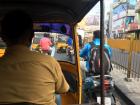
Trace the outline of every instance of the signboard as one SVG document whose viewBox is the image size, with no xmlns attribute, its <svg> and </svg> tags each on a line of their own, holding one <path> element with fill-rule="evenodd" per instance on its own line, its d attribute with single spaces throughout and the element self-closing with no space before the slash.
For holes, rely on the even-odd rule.
<svg viewBox="0 0 140 105">
<path fill-rule="evenodd" d="M 138 24 L 133 22 L 134 23 L 130 23 L 128 27 L 128 30 L 134 30 L 138 29 Z"/>
<path fill-rule="evenodd" d="M 87 17 L 86 22 L 87 27 L 88 26 L 92 25 L 99 26 L 100 22 L 100 16 L 98 15 L 94 15 Z"/>
<path fill-rule="evenodd" d="M 112 17 L 113 21 L 115 21 L 124 17 L 127 15 L 126 11 L 123 11 L 118 14 L 116 14 Z"/>
<path fill-rule="evenodd" d="M 123 19 L 120 19 L 116 21 L 113 22 L 112 26 L 112 30 L 124 30 L 125 28 L 125 18 L 121 18 Z"/>
<path fill-rule="evenodd" d="M 117 2 L 113 3 L 113 8 L 117 7 L 119 4 L 120 3 Z"/>
<path fill-rule="evenodd" d="M 135 16 L 135 10 L 128 10 L 128 12 L 127 16 Z"/>
<path fill-rule="evenodd" d="M 127 0 L 120 0 L 121 3 L 123 3 L 127 2 Z"/>
<path fill-rule="evenodd" d="M 119 18 L 125 17 L 127 15 L 127 11 L 124 11 L 120 12 L 120 13 L 118 17 Z"/>
</svg>

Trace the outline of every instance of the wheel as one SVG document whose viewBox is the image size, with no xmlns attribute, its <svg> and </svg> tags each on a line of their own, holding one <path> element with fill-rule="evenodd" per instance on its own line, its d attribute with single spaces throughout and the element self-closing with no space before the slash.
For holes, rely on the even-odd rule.
<svg viewBox="0 0 140 105">
<path fill-rule="evenodd" d="M 112 93 L 111 101 L 111 105 L 116 105 L 116 99 L 114 95 Z"/>
<path fill-rule="evenodd" d="M 61 53 L 60 49 L 57 49 L 57 53 Z"/>
</svg>

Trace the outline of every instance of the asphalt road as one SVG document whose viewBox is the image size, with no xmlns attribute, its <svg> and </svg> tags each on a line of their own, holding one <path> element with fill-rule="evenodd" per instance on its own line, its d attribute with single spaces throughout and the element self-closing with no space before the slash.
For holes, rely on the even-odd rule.
<svg viewBox="0 0 140 105">
<path fill-rule="evenodd" d="M 55 52 L 54 56 L 57 60 L 61 61 L 65 61 L 73 63 L 75 63 L 74 56 L 74 54 L 72 60 L 70 58 L 65 52 L 61 53 L 59 53 Z"/>
<path fill-rule="evenodd" d="M 67 53 L 55 53 L 54 57 L 58 60 L 63 61 L 69 61 L 69 57 L 65 54 Z"/>
</svg>

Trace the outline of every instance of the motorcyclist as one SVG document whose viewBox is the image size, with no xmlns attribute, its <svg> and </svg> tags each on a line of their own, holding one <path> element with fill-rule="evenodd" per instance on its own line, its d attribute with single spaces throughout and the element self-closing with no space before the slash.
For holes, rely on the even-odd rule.
<svg viewBox="0 0 140 105">
<path fill-rule="evenodd" d="M 70 61 L 72 61 L 72 57 L 73 49 L 73 41 L 71 37 L 70 36 L 67 40 L 68 47 L 67 48 L 66 53 L 68 57 L 69 55 Z"/>
<path fill-rule="evenodd" d="M 49 37 L 49 34 L 44 34 L 44 37 L 40 39 L 39 44 L 39 45 L 41 49 L 44 54 L 51 55 L 52 50 L 51 45 L 52 47 L 52 43 Z"/>
<path fill-rule="evenodd" d="M 84 79 L 85 77 L 85 72 L 89 72 L 90 67 L 89 62 L 90 56 L 91 44 L 90 43 L 86 43 L 82 49 L 80 51 L 80 57 L 85 59 L 85 61 L 80 61 L 80 67 L 82 71 L 83 77 Z M 93 32 L 93 37 L 94 35 L 93 40 L 92 42 L 96 45 L 100 45 L 100 30 L 97 30 Z M 110 58 L 112 55 L 112 50 L 109 45 L 105 42 L 104 46 L 105 46 L 106 49 L 107 47 L 109 54 Z"/>
</svg>

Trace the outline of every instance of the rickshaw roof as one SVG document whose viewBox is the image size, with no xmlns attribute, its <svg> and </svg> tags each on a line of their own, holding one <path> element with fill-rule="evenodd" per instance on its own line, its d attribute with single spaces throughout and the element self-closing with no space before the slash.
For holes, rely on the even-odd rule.
<svg viewBox="0 0 140 105">
<path fill-rule="evenodd" d="M 0 0 L 0 20 L 4 14 L 10 10 L 20 8 L 18 9 L 22 9 L 28 12 L 32 17 L 35 22 L 46 22 L 51 21 L 71 23 L 75 24 L 76 23 L 80 21 L 86 14 L 99 0 Z"/>
</svg>

